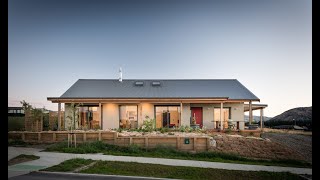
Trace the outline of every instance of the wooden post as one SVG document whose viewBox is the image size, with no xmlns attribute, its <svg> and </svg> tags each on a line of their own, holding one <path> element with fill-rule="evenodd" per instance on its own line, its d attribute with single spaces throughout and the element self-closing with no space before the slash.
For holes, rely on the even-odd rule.
<svg viewBox="0 0 320 180">
<path fill-rule="evenodd" d="M 132 145 L 132 137 L 130 137 L 129 140 L 129 144 Z"/>
<path fill-rule="evenodd" d="M 196 151 L 196 143 L 197 139 L 198 138 L 194 137 L 194 143 L 193 141 L 194 145 L 193 143 L 194 147 L 193 145 L 193 150 Z"/>
<path fill-rule="evenodd" d="M 70 134 L 68 132 L 68 146 L 69 148 L 70 138 Z"/>
<path fill-rule="evenodd" d="M 220 109 L 220 129 L 223 130 L 223 102 L 221 102 Z"/>
<path fill-rule="evenodd" d="M 117 132 L 114 132 L 114 144 L 116 144 L 117 136 Z"/>
<path fill-rule="evenodd" d="M 249 101 L 249 123 L 251 126 L 252 122 L 252 117 L 253 119 L 252 112 L 252 101 Z"/>
<path fill-rule="evenodd" d="M 86 142 L 86 132 L 84 132 L 83 135 L 83 142 Z"/>
<path fill-rule="evenodd" d="M 206 149 L 209 150 L 210 148 L 210 138 L 208 137 L 207 136 L 206 147 L 207 145 Z"/>
<path fill-rule="evenodd" d="M 99 134 L 98 140 L 101 141 L 101 132 L 97 133 Z"/>
<path fill-rule="evenodd" d="M 58 106 L 58 131 L 62 130 L 61 129 L 61 104 L 59 101 Z"/>
<path fill-rule="evenodd" d="M 145 148 L 148 148 L 148 137 L 145 137 Z"/>
<path fill-rule="evenodd" d="M 75 149 L 76 147 L 76 133 L 74 133 L 74 139 Z"/>
<path fill-rule="evenodd" d="M 57 141 L 56 140 L 56 133 L 54 131 L 53 136 L 53 142 Z"/>
<path fill-rule="evenodd" d="M 102 116 L 102 115 L 101 111 L 102 113 L 101 108 L 101 104 L 99 101 L 99 119 L 100 125 L 100 129 L 103 130 Z"/>
<path fill-rule="evenodd" d="M 180 148 L 180 137 L 177 137 L 176 140 L 177 141 L 176 144 L 176 149 L 179 150 Z"/>
<path fill-rule="evenodd" d="M 25 133 L 23 131 L 22 136 L 22 141 L 25 141 Z"/>
<path fill-rule="evenodd" d="M 261 108 L 260 111 L 260 121 L 261 131 L 263 131 L 264 122 L 263 113 L 263 108 Z"/>
<path fill-rule="evenodd" d="M 38 132 L 38 142 L 42 141 L 41 140 L 41 132 Z"/>
<path fill-rule="evenodd" d="M 180 106 L 180 115 L 179 128 L 181 125 L 183 113 L 183 105 L 181 101 Z"/>
</svg>

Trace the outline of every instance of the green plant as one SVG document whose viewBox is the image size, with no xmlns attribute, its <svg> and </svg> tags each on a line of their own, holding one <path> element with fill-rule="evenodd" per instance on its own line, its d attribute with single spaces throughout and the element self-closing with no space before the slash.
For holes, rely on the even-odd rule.
<svg viewBox="0 0 320 180">
<path fill-rule="evenodd" d="M 131 144 L 130 146 L 129 144 L 128 151 L 131 153 L 140 153 L 142 151 L 140 147 L 139 146 L 135 144 Z"/>
<path fill-rule="evenodd" d="M 70 129 L 71 131 L 76 129 L 76 124 L 78 120 L 76 117 L 76 113 L 77 115 L 79 111 L 79 107 L 83 104 L 82 103 L 74 104 L 76 103 L 71 103 L 70 107 L 71 115 L 70 117 L 70 115 L 66 117 L 66 118 L 70 119 L 71 123 L 71 127 L 70 125 L 71 128 L 67 128 Z"/>
<path fill-rule="evenodd" d="M 29 143 L 27 143 L 21 140 L 17 139 L 8 139 L 8 146 L 25 146 Z"/>
<path fill-rule="evenodd" d="M 165 127 L 161 127 L 160 130 L 161 133 L 164 133 L 169 131 L 169 128 Z"/>
<path fill-rule="evenodd" d="M 185 126 L 185 132 L 192 132 L 194 129 L 188 126 Z"/>
<path fill-rule="evenodd" d="M 38 131 L 38 129 L 33 129 L 36 128 L 33 126 L 35 122 L 37 126 L 36 127 L 38 128 L 39 122 L 43 122 L 45 114 L 44 113 L 45 109 L 46 111 L 45 107 L 41 108 L 35 108 L 24 100 L 19 102 L 21 103 L 26 116 L 30 115 L 32 120 L 32 131 Z M 48 123 L 47 125 L 44 121 L 45 125 L 45 128 L 48 128 Z"/>
<path fill-rule="evenodd" d="M 168 135 L 174 135 L 174 133 L 173 132 L 169 132 Z"/>
<path fill-rule="evenodd" d="M 145 132 L 152 132 L 154 129 L 154 119 L 150 119 L 149 116 L 145 116 L 146 119 L 144 121 L 142 127 L 141 125 L 141 129 Z"/>
<path fill-rule="evenodd" d="M 232 132 L 231 128 L 227 128 L 225 131 L 225 133 L 230 134 Z"/>
<path fill-rule="evenodd" d="M 18 117 L 8 116 L 8 131 L 24 131 L 25 127 L 25 118 L 23 117 Z"/>
<path fill-rule="evenodd" d="M 186 131 L 186 127 L 182 125 L 179 127 L 179 131 L 181 132 L 185 132 Z"/>
</svg>

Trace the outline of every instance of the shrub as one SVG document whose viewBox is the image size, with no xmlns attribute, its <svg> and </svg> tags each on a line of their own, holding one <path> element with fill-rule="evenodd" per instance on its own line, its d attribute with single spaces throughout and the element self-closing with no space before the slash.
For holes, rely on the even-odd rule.
<svg viewBox="0 0 320 180">
<path fill-rule="evenodd" d="M 8 116 L 8 131 L 24 131 L 25 127 L 25 117 L 14 117 Z"/>
<path fill-rule="evenodd" d="M 145 118 L 146 118 L 143 123 L 142 127 L 140 128 L 145 132 L 152 132 L 154 129 L 154 119 L 150 119 L 147 115 Z"/>
<path fill-rule="evenodd" d="M 161 128 L 160 127 L 160 132 L 163 133 L 170 131 L 169 130 L 169 128 L 165 127 Z"/>
<path fill-rule="evenodd" d="M 186 132 L 186 127 L 182 125 L 179 127 L 179 131 L 182 132 Z"/>
<path fill-rule="evenodd" d="M 227 128 L 225 131 L 225 133 L 229 134 L 233 131 L 229 128 Z"/>
<path fill-rule="evenodd" d="M 135 144 L 131 144 L 130 146 L 129 144 L 128 151 L 128 152 L 133 153 L 140 153 L 142 150 L 139 146 Z"/>
</svg>

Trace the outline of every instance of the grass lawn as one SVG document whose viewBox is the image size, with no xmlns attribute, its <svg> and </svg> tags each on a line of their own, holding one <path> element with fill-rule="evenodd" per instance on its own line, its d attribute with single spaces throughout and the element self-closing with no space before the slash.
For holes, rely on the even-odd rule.
<svg viewBox="0 0 320 180">
<path fill-rule="evenodd" d="M 58 165 L 53 166 L 40 171 L 44 171 L 61 172 L 69 172 L 74 170 L 78 168 L 83 166 L 88 165 L 94 161 L 89 159 L 83 159 L 77 158 L 75 159 L 71 159 L 63 162 Z"/>
<path fill-rule="evenodd" d="M 166 178 L 189 179 L 246 179 L 262 179 L 260 180 L 269 179 L 275 180 L 278 179 L 304 179 L 299 176 L 291 173 L 285 172 L 276 172 L 254 171 L 247 171 L 227 170 L 206 168 L 190 167 L 181 167 L 162 165 L 127 162 L 101 161 L 99 161 L 94 165 L 79 172 L 81 173 L 98 174 L 119 175 L 136 176 L 155 177 Z M 79 167 L 79 165 L 85 165 L 90 164 L 93 160 L 76 159 L 72 159 L 64 162 L 51 168 L 44 169 L 44 171 L 66 171 L 67 168 L 69 172 Z"/>
<path fill-rule="evenodd" d="M 25 162 L 35 160 L 41 158 L 38 156 L 32 155 L 28 155 L 22 154 L 8 161 L 8 166 Z"/>
<path fill-rule="evenodd" d="M 135 145 L 132 145 L 128 147 L 124 147 L 113 145 L 105 144 L 101 142 L 97 141 L 97 142 L 78 144 L 77 148 L 68 148 L 66 143 L 61 143 L 55 144 L 45 150 L 46 151 L 51 151 L 69 153 L 103 153 L 109 155 L 135 156 L 146 157 L 154 157 L 163 158 L 178 159 L 195 160 L 217 162 L 235 163 L 246 164 L 250 164 L 263 165 L 276 166 L 299 167 L 311 167 L 311 164 L 309 163 L 296 160 L 262 160 L 250 159 L 236 155 L 237 154 L 230 154 L 218 152 L 204 152 L 194 153 L 184 152 L 178 151 L 172 148 L 160 146 L 154 149 L 147 149 L 141 148 Z"/>
</svg>

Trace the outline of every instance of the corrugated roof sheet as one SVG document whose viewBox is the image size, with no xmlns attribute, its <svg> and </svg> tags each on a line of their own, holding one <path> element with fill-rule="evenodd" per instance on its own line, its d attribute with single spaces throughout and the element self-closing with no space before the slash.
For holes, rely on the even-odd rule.
<svg viewBox="0 0 320 180">
<path fill-rule="evenodd" d="M 156 80 L 148 79 L 126 79 L 120 82 L 116 79 L 80 79 L 70 87 L 60 98 L 211 98 L 228 97 L 229 99 L 254 100 L 260 100 L 236 79 L 194 79 L 166 80 L 154 79 Z M 145 84 L 142 86 L 136 86 L 135 81 L 141 81 Z M 160 82 L 160 86 L 152 86 L 152 82 Z"/>
</svg>

